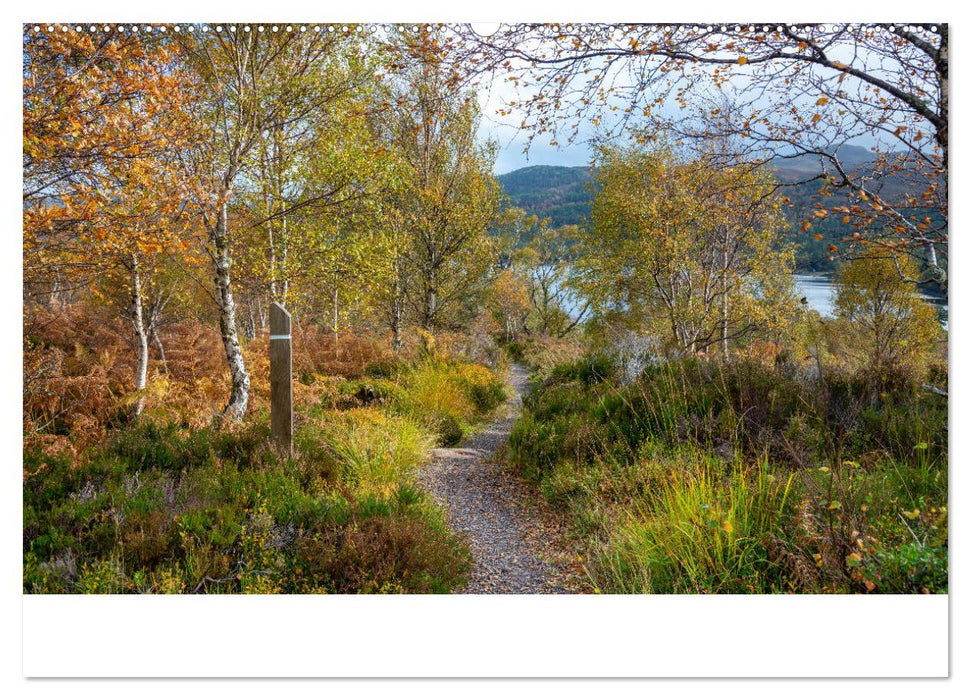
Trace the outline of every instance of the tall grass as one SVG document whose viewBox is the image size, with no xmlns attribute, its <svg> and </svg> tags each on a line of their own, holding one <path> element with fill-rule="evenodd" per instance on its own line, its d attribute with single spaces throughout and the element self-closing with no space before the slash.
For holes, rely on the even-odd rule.
<svg viewBox="0 0 971 700">
<path fill-rule="evenodd" d="M 763 462 L 757 468 L 749 470 L 737 464 L 728 478 L 723 478 L 709 468 L 697 473 L 674 473 L 655 490 L 627 510 L 597 561 L 594 578 L 601 587 L 614 591 L 634 593 L 740 593 L 770 590 L 781 585 L 783 576 L 773 574 L 764 543 L 764 536 L 779 533 L 793 477 L 776 477 Z"/>
<path fill-rule="evenodd" d="M 392 403 L 393 408 L 435 432 L 441 445 L 456 444 L 506 399 L 504 383 L 491 371 L 481 366 L 440 359 L 427 359 L 401 371 L 398 378 L 401 389 Z"/>
<path fill-rule="evenodd" d="M 334 414 L 321 424 L 321 438 L 333 454 L 339 470 L 339 479 L 342 484 L 360 493 L 388 496 L 403 485 L 413 481 L 418 466 L 434 445 L 433 439 L 412 420 L 402 416 L 390 416 L 375 409 L 354 409 L 347 412 Z"/>
</svg>

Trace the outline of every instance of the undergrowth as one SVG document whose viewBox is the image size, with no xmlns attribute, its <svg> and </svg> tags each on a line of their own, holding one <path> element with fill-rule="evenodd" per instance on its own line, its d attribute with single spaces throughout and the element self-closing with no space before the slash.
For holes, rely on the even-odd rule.
<svg viewBox="0 0 971 700">
<path fill-rule="evenodd" d="M 293 456 L 284 458 L 272 445 L 262 385 L 254 380 L 254 406 L 241 426 L 219 428 L 178 414 L 191 406 L 177 404 L 116 426 L 103 423 L 97 440 L 79 439 L 75 445 L 70 428 L 58 442 L 32 437 L 24 446 L 23 591 L 31 593 L 443 593 L 463 587 L 471 559 L 464 537 L 450 531 L 443 511 L 418 484 L 417 470 L 435 444 L 451 444 L 486 420 L 505 399 L 504 385 L 492 371 L 457 359 L 437 358 L 396 362 L 379 355 L 356 359 L 360 368 L 347 377 L 322 374 L 310 354 L 295 366 L 296 421 Z M 72 409 L 69 420 L 79 425 L 81 410 Z"/>
<path fill-rule="evenodd" d="M 590 355 L 546 369 L 524 403 L 524 411 L 510 438 L 510 460 L 523 476 L 537 483 L 548 502 L 567 513 L 572 534 L 582 543 L 594 587 L 608 592 L 947 592 L 947 403 L 901 376 L 833 371 L 817 376 L 789 367 L 742 360 L 727 362 L 686 359 L 648 364 L 636 380 L 627 382 L 608 356 Z"/>
</svg>

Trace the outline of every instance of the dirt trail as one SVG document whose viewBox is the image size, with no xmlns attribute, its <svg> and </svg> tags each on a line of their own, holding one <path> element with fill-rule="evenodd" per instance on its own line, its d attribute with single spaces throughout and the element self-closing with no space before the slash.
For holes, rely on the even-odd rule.
<svg viewBox="0 0 971 700">
<path fill-rule="evenodd" d="M 436 449 L 432 460 L 422 468 L 421 481 L 448 511 L 450 524 L 454 530 L 467 533 L 475 564 L 465 593 L 570 593 L 576 590 L 576 568 L 569 555 L 554 548 L 563 539 L 555 522 L 547 513 L 543 513 L 536 497 L 524 483 L 509 473 L 496 454 L 506 443 L 514 423 L 520 412 L 528 374 L 524 366 L 512 365 L 510 378 L 513 394 L 508 404 L 508 415 L 492 423 L 486 430 L 470 437 L 456 447 Z"/>
</svg>

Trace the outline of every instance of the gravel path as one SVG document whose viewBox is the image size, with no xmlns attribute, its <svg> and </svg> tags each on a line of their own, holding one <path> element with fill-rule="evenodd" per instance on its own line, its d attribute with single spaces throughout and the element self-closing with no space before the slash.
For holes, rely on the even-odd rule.
<svg viewBox="0 0 971 700">
<path fill-rule="evenodd" d="M 555 520 L 547 513 L 542 512 L 537 496 L 530 492 L 528 486 L 508 472 L 496 454 L 505 445 L 522 405 L 521 397 L 527 383 L 527 370 L 520 365 L 512 365 L 510 379 L 513 395 L 508 403 L 508 414 L 454 448 L 434 449 L 432 460 L 421 469 L 420 481 L 448 511 L 453 530 L 466 532 L 475 563 L 465 593 L 570 593 L 576 589 L 576 567 L 569 554 L 555 549 L 562 538 Z"/>
</svg>

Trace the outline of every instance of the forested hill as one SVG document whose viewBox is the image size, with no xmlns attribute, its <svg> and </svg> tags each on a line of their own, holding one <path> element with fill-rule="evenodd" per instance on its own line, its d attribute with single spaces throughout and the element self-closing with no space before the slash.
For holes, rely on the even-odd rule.
<svg viewBox="0 0 971 700">
<path fill-rule="evenodd" d="M 554 227 L 579 223 L 590 216 L 590 206 L 594 196 L 593 181 L 595 171 L 586 165 L 576 167 L 537 165 L 523 168 L 498 176 L 512 204 L 542 218 L 550 218 Z M 811 183 L 785 190 L 792 203 L 788 217 L 792 226 L 789 233 L 798 242 L 797 265 L 801 270 L 826 270 L 832 266 L 828 250 L 830 242 L 851 233 L 835 219 L 816 222 L 811 232 L 824 234 L 818 241 L 812 236 L 798 234 L 800 221 L 808 216 L 818 188 L 818 183 Z M 807 179 L 819 171 L 819 161 L 815 157 L 801 156 L 789 159 L 776 159 L 770 166 L 780 181 L 792 183 Z M 873 159 L 873 154 L 865 148 L 854 146 L 843 146 L 839 153 L 845 165 L 851 168 L 863 167 Z"/>
<path fill-rule="evenodd" d="M 497 176 L 510 198 L 511 204 L 541 218 L 550 218 L 555 227 L 579 223 L 589 215 L 593 192 L 590 184 L 593 178 L 592 170 L 586 166 L 573 167 L 538 165 L 523 168 Z"/>
</svg>

